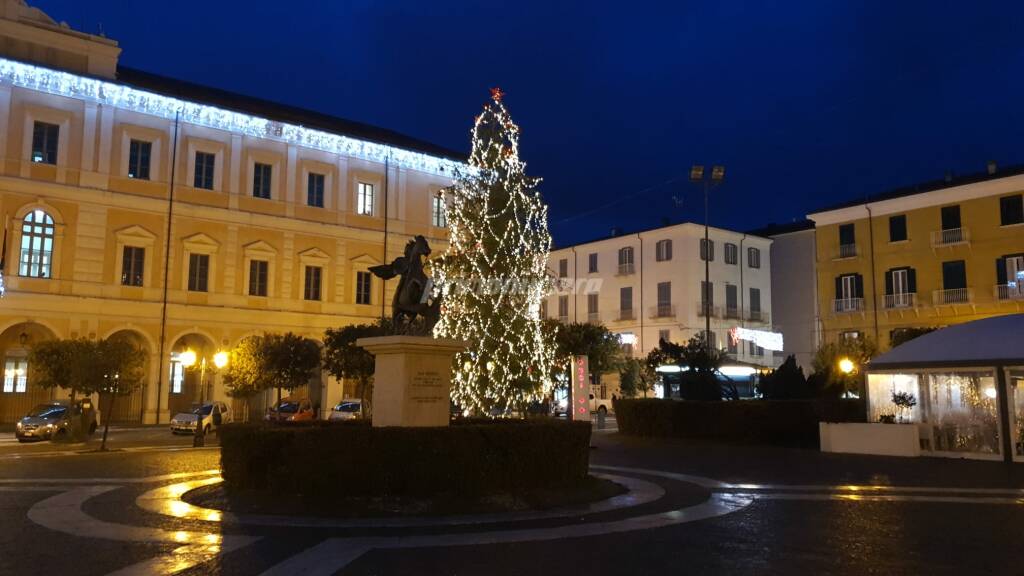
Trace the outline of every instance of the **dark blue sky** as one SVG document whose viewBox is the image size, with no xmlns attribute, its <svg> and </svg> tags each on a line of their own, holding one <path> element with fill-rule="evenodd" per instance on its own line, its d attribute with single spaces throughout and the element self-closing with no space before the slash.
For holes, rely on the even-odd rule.
<svg viewBox="0 0 1024 576">
<path fill-rule="evenodd" d="M 938 0 L 914 2 L 748 2 L 720 0 L 661 2 L 564 2 L 548 0 L 465 1 L 381 0 L 263 2 L 29 0 L 52 16 L 91 33 L 101 29 L 123 47 L 123 65 L 376 124 L 468 152 L 468 131 L 491 86 L 501 85 L 514 118 L 522 128 L 522 152 L 531 174 L 543 177 L 542 190 L 551 207 L 550 225 L 560 245 L 605 235 L 612 225 L 632 229 L 660 224 L 662 218 L 700 220 L 701 200 L 685 178 L 691 163 L 725 163 L 728 178 L 712 199 L 712 224 L 740 229 L 787 222 L 821 206 L 927 180 L 983 170 L 986 159 L 1009 165 L 1024 161 L 1024 3 Z M 684 196 L 681 209 L 671 198 Z"/>
</svg>

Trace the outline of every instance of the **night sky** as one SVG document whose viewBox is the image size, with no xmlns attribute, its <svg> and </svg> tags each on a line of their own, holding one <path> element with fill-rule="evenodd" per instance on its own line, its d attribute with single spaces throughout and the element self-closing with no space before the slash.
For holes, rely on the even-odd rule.
<svg viewBox="0 0 1024 576">
<path fill-rule="evenodd" d="M 1005 166 L 1024 161 L 1024 2 L 961 2 L 934 0 L 915 2 L 741 2 L 725 0 L 662 2 L 563 2 L 555 0 L 460 2 L 401 0 L 235 2 L 202 0 L 151 1 L 28 0 L 54 18 L 91 33 L 101 30 L 121 43 L 122 65 L 371 123 L 468 153 L 470 124 L 494 85 L 503 88 L 513 118 L 522 128 L 522 152 L 531 174 L 543 177 L 542 191 L 551 208 L 550 223 L 557 245 L 605 236 L 613 225 L 632 230 L 671 220 L 702 220 L 700 196 L 686 178 L 691 163 L 721 163 L 727 167 L 726 183 L 713 193 L 711 224 L 743 230 L 799 219 L 816 208 L 928 180 L 980 171 L 990 158 Z"/>
</svg>

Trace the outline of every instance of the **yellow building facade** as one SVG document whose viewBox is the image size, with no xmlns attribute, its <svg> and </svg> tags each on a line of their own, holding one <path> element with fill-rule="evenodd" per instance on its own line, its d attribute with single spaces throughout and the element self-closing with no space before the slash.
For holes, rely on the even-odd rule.
<svg viewBox="0 0 1024 576">
<path fill-rule="evenodd" d="M 990 163 L 987 173 L 978 176 L 935 184 L 922 191 L 899 192 L 807 216 L 816 223 L 816 262 L 821 330 L 824 342 L 849 337 L 871 337 L 884 350 L 889 348 L 893 335 L 901 329 L 940 327 L 987 317 L 1024 311 L 1024 177 L 1019 170 L 1000 172 Z"/>
<path fill-rule="evenodd" d="M 375 321 L 390 303 L 393 286 L 369 275 L 368 268 L 399 256 L 410 236 L 422 233 L 435 248 L 443 248 L 447 234 L 439 191 L 451 183 L 456 154 L 400 134 L 116 67 L 120 48 L 111 40 L 72 31 L 16 0 L 3 0 L 0 15 L 0 212 L 5 226 L 4 279 L 6 293 L 0 301 L 0 351 L 5 363 L 0 397 L 0 423 L 14 421 L 36 403 L 64 396 L 62 392 L 36 388 L 26 358 L 32 343 L 51 338 L 105 338 L 119 333 L 138 343 L 149 355 L 147 384 L 119 404 L 110 414 L 112 421 L 162 423 L 200 398 L 228 401 L 219 374 L 200 387 L 198 374 L 181 366 L 176 356 L 188 348 L 208 357 L 255 333 L 292 331 L 321 342 L 326 328 Z M 300 392 L 325 411 L 350 391 L 324 374 Z"/>
</svg>

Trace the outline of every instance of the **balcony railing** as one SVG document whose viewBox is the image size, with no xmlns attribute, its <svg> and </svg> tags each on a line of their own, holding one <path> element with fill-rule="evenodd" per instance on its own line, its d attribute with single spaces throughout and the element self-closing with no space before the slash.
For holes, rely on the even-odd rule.
<svg viewBox="0 0 1024 576">
<path fill-rule="evenodd" d="M 994 288 L 994 295 L 997 300 L 1024 300 L 1024 287 L 1019 283 L 1012 284 L 996 285 Z"/>
<path fill-rule="evenodd" d="M 969 303 L 973 301 L 973 290 L 969 288 L 956 288 L 958 289 L 937 290 L 933 292 L 933 304 L 938 305 L 946 304 Z"/>
<path fill-rule="evenodd" d="M 704 302 L 699 302 L 695 304 L 698 316 L 703 317 L 706 315 L 706 307 Z M 711 317 L 721 317 L 721 310 L 712 303 L 709 308 Z"/>
<path fill-rule="evenodd" d="M 633 309 L 619 309 L 616 319 L 619 321 L 628 321 L 635 320 L 635 314 Z"/>
<path fill-rule="evenodd" d="M 932 246 L 945 246 L 969 243 L 969 231 L 965 228 L 954 228 L 952 229 L 946 229 L 932 232 Z"/>
<path fill-rule="evenodd" d="M 727 319 L 739 319 L 740 316 L 738 307 L 731 307 L 727 305 L 724 309 L 724 317 Z"/>
<path fill-rule="evenodd" d="M 627 275 L 631 275 L 635 273 L 635 268 L 634 263 L 625 263 L 618 265 L 618 270 L 617 275 L 622 276 Z"/>
<path fill-rule="evenodd" d="M 601 324 L 601 317 L 600 312 L 588 312 L 587 317 L 587 322 L 593 324 Z"/>
<path fill-rule="evenodd" d="M 916 294 L 912 293 L 898 293 L 896 294 L 885 294 L 884 306 L 887 309 L 913 308 L 916 304 Z"/>
<path fill-rule="evenodd" d="M 749 321 L 763 323 L 769 323 L 769 317 L 768 313 L 762 310 L 758 309 L 758 310 L 751 309 L 747 311 L 746 318 Z"/>
<path fill-rule="evenodd" d="M 833 312 L 838 313 L 844 313 L 862 311 L 864 310 L 864 298 L 846 298 L 844 299 L 837 299 L 833 300 Z"/>
<path fill-rule="evenodd" d="M 656 306 L 650 308 L 650 318 L 670 318 L 676 316 L 675 306 L 670 304 L 659 304 Z"/>
<path fill-rule="evenodd" d="M 857 244 L 840 244 L 836 253 L 836 259 L 852 258 L 857 256 Z"/>
</svg>

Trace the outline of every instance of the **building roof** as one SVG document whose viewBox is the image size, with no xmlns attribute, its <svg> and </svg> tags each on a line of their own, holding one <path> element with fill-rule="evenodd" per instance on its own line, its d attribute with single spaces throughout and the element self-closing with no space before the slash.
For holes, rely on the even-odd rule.
<svg viewBox="0 0 1024 576">
<path fill-rule="evenodd" d="M 870 362 L 868 370 L 881 369 L 936 367 L 953 367 L 960 366 L 971 367 L 1005 365 L 1024 365 L 1024 348 L 1021 337 L 1024 332 L 1024 314 L 1012 314 L 987 318 L 948 327 L 920 336 L 877 357 Z"/>
<path fill-rule="evenodd" d="M 985 171 L 961 176 L 957 176 L 915 184 L 911 186 L 903 187 L 859 199 L 847 201 L 809 212 L 813 214 L 818 214 L 866 204 L 881 201 L 927 193 L 950 188 L 1024 174 L 1024 165 L 1015 165 L 1003 168 L 999 168 L 993 172 Z"/>
<path fill-rule="evenodd" d="M 761 228 L 746 232 L 751 235 L 769 238 L 784 234 L 814 229 L 815 225 L 814 221 L 807 219 L 796 221 L 790 223 L 782 224 L 771 223 Z"/>
<path fill-rule="evenodd" d="M 309 110 L 163 76 L 123 66 L 118 66 L 117 81 L 122 84 L 168 96 L 273 120 L 338 134 L 461 162 L 465 162 L 469 153 L 462 153 L 390 130 Z"/>
<path fill-rule="evenodd" d="M 685 226 L 698 226 L 703 228 L 703 224 L 692 222 L 677 222 L 636 230 L 626 231 L 613 226 L 610 233 L 604 236 L 590 239 L 585 241 L 572 244 L 562 245 L 554 245 L 551 251 L 561 250 L 614 239 L 652 232 L 659 230 Z M 709 226 L 710 230 L 748 236 L 757 236 L 769 241 L 770 239 L 762 235 L 747 232 L 743 232 L 731 230 L 713 226 Z"/>
</svg>

